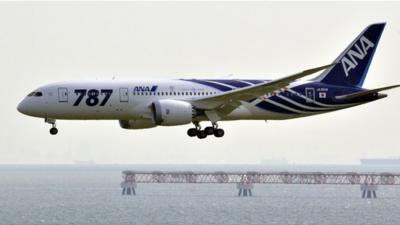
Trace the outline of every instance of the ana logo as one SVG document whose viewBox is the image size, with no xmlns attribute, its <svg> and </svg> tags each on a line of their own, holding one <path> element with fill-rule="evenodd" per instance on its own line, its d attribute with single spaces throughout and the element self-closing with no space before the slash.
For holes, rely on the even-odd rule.
<svg viewBox="0 0 400 225">
<path fill-rule="evenodd" d="M 357 60 L 362 60 L 367 54 L 368 49 L 372 48 L 376 45 L 369 40 L 364 36 L 362 36 L 359 41 L 359 42 L 354 44 L 352 48 L 346 54 L 341 60 L 342 65 L 345 72 L 346 76 L 347 77 L 350 70 L 355 69 L 358 64 Z"/>
<path fill-rule="evenodd" d="M 133 91 L 136 92 L 155 92 L 158 86 L 154 85 L 152 86 L 135 86 Z"/>
</svg>

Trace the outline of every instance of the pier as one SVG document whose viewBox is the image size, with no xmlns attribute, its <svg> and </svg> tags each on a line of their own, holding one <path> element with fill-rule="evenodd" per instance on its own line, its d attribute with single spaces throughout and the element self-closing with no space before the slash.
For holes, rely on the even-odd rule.
<svg viewBox="0 0 400 225">
<path fill-rule="evenodd" d="M 362 198 L 377 198 L 376 193 L 379 185 L 400 185 L 400 173 L 370 173 L 340 172 L 259 172 L 255 171 L 241 172 L 223 172 L 225 171 L 209 172 L 179 171 L 122 171 L 123 180 L 121 183 L 122 195 L 136 195 L 137 183 L 230 183 L 235 184 L 238 191 L 238 196 L 252 196 L 252 191 L 255 184 L 297 184 L 320 185 L 326 184 L 343 185 L 360 185 L 360 189 L 362 193 Z"/>
</svg>

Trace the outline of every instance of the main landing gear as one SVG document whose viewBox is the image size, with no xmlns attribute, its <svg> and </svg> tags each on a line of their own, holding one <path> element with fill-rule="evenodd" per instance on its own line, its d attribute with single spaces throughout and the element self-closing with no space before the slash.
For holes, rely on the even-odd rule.
<svg viewBox="0 0 400 225">
<path fill-rule="evenodd" d="M 56 121 L 55 119 L 51 119 L 47 118 L 46 117 L 45 122 L 51 124 L 52 126 L 49 131 L 51 135 L 56 135 L 58 133 L 58 129 L 56 127 Z"/>
<path fill-rule="evenodd" d="M 214 135 L 214 136 L 219 138 L 224 136 L 224 130 L 219 128 L 218 127 L 217 123 L 212 123 L 212 126 L 207 127 L 203 130 L 202 131 L 201 127 L 197 121 L 195 124 L 194 122 L 195 128 L 189 128 L 187 132 L 188 136 L 193 137 L 197 136 L 199 139 L 203 139 L 210 135 Z"/>
</svg>

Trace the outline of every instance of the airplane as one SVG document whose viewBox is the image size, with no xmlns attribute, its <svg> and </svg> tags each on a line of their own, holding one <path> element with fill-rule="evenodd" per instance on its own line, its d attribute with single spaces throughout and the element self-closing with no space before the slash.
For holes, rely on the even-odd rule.
<svg viewBox="0 0 400 225">
<path fill-rule="evenodd" d="M 365 28 L 335 60 L 332 64 L 315 68 L 274 80 L 252 79 L 187 79 L 163 80 L 141 80 L 77 81 L 59 82 L 39 87 L 22 100 L 17 107 L 18 111 L 29 116 L 44 118 L 45 122 L 51 124 L 50 134 L 54 135 L 58 133 L 56 126 L 56 120 L 118 120 L 121 127 L 125 129 L 142 129 L 160 126 L 173 126 L 193 123 L 194 127 L 187 130 L 187 136 L 203 139 L 210 135 L 223 138 L 225 131 L 218 126 L 219 121 L 244 120 L 285 120 L 321 114 L 356 106 L 387 97 L 382 91 L 398 87 L 399 85 L 388 86 L 369 90 L 362 87 L 380 38 L 386 23 L 376 23 Z M 324 71 L 318 76 L 309 80 L 298 80 L 320 71 Z M 211 122 L 211 126 L 202 129 L 200 122 Z"/>
</svg>

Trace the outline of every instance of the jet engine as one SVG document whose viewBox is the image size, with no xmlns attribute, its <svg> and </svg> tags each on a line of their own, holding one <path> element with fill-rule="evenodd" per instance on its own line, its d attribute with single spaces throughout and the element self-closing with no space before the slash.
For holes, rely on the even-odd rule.
<svg viewBox="0 0 400 225">
<path fill-rule="evenodd" d="M 120 127 L 126 129 L 138 129 L 151 128 L 156 126 L 153 121 L 152 119 L 138 119 L 136 120 L 119 120 Z"/>
<path fill-rule="evenodd" d="M 190 103 L 183 101 L 167 99 L 163 99 L 165 100 L 160 100 L 153 102 L 151 106 L 153 118 L 153 122 L 157 125 L 170 126 L 187 124 L 192 122 L 192 118 L 195 116 L 196 112 L 194 108 Z"/>
</svg>

